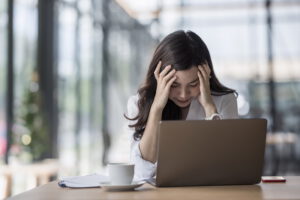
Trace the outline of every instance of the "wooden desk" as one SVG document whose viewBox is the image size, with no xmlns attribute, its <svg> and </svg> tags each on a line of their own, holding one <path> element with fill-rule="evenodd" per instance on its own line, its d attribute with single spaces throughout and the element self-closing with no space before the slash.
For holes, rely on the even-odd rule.
<svg viewBox="0 0 300 200">
<path fill-rule="evenodd" d="M 112 199 L 116 200 L 125 199 L 154 199 L 152 200 L 161 199 L 170 199 L 174 200 L 178 199 L 182 200 L 195 199 L 204 199 L 206 200 L 217 199 L 215 200 L 224 199 L 232 200 L 237 199 L 249 200 L 264 199 L 300 199 L 300 176 L 295 176 L 291 177 L 287 177 L 287 183 L 262 183 L 257 185 L 239 186 L 213 186 L 185 187 L 163 188 L 156 188 L 148 184 L 146 184 L 136 190 L 138 191 L 109 192 L 99 188 L 87 189 L 75 189 L 61 188 L 57 185 L 57 181 L 52 182 L 20 194 L 11 198 L 12 200 L 25 199 L 35 200 L 36 199 L 64 199 L 68 200 L 89 199 L 103 199 L 107 200 Z"/>
<path fill-rule="evenodd" d="M 4 191 L 4 198 L 6 198 L 11 195 L 11 193 L 13 185 L 14 176 L 19 176 L 21 173 L 21 176 L 25 176 L 29 175 L 33 176 L 36 180 L 35 184 L 30 186 L 31 188 L 37 186 L 42 185 L 48 183 L 51 177 L 54 176 L 56 177 L 58 173 L 59 167 L 58 161 L 55 159 L 46 159 L 44 160 L 39 162 L 28 164 L 5 165 L 0 165 L 0 176 L 3 176 L 5 180 Z M 1 194 L 0 197 L 1 199 Z"/>
</svg>

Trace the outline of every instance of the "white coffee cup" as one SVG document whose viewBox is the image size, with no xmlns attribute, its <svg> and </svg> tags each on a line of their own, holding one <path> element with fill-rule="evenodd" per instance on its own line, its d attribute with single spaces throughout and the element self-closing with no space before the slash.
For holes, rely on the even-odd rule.
<svg viewBox="0 0 300 200">
<path fill-rule="evenodd" d="M 127 185 L 131 184 L 133 179 L 134 173 L 134 164 L 120 163 L 109 163 L 108 166 L 108 170 L 110 181 L 112 185 Z"/>
</svg>

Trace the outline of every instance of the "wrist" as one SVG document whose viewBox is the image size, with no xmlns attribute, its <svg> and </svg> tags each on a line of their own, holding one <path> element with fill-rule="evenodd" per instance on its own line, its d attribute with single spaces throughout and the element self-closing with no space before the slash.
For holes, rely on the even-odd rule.
<svg viewBox="0 0 300 200">
<path fill-rule="evenodd" d="M 206 117 L 210 117 L 211 116 L 215 113 L 217 113 L 217 109 L 216 109 L 215 105 L 209 105 L 204 107 Z"/>
<path fill-rule="evenodd" d="M 163 108 L 159 108 L 161 107 L 154 105 L 156 104 L 152 104 L 150 111 L 150 114 L 152 114 L 156 116 L 161 116 L 163 111 Z"/>
</svg>

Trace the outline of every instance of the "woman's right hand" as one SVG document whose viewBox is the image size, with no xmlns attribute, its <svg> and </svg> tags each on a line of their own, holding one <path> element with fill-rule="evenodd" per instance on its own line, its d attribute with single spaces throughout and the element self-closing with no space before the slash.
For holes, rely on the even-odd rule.
<svg viewBox="0 0 300 200">
<path fill-rule="evenodd" d="M 154 75 L 156 79 L 157 83 L 156 93 L 154 99 L 152 106 L 153 107 L 159 111 L 161 111 L 162 112 L 168 100 L 169 95 L 170 91 L 170 88 L 172 84 L 176 79 L 175 72 L 176 74 L 176 70 L 174 69 L 171 70 L 171 65 L 166 66 L 160 73 L 160 71 L 162 64 L 162 63 L 160 60 L 154 72 Z"/>
</svg>

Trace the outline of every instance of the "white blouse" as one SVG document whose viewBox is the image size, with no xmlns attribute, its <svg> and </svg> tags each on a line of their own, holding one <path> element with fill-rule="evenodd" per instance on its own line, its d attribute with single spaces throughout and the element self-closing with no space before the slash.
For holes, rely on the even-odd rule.
<svg viewBox="0 0 300 200">
<path fill-rule="evenodd" d="M 139 180 L 143 180 L 151 178 L 155 176 L 157 163 L 154 164 L 142 158 L 141 153 L 139 147 L 139 142 L 141 141 L 136 141 L 133 139 L 134 129 L 130 127 L 131 141 L 131 153 L 130 157 L 131 161 L 135 164 L 135 169 L 134 180 L 138 181 Z M 212 96 L 214 102 L 216 106 L 218 112 L 221 116 L 222 119 L 238 118 L 237 101 L 236 96 L 232 93 L 220 96 Z M 205 112 L 202 106 L 197 99 L 193 99 L 190 106 L 187 116 L 186 120 L 201 120 L 205 119 Z M 137 100 L 138 102 L 138 95 L 134 95 L 129 98 L 127 106 L 127 116 L 130 118 L 136 117 L 138 113 Z M 128 124 L 134 124 L 136 121 L 129 121 Z"/>
</svg>

